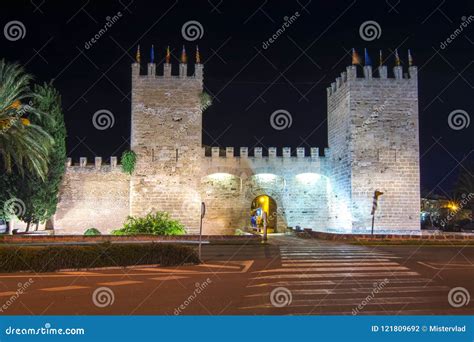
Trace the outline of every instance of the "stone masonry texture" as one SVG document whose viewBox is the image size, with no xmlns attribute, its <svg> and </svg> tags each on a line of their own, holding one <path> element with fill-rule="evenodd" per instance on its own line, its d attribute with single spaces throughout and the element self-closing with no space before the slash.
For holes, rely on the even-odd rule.
<svg viewBox="0 0 474 342">
<path fill-rule="evenodd" d="M 165 65 L 163 76 L 155 74 L 156 66 L 148 64 L 148 73 L 142 76 L 139 64 L 132 64 L 131 148 L 138 155 L 136 169 L 131 176 L 122 173 L 118 165 L 68 165 L 60 195 L 60 201 L 53 225 L 58 234 L 81 233 L 89 227 L 95 227 L 105 233 L 120 227 L 128 215 L 143 215 L 152 211 L 165 211 L 183 223 L 190 234 L 198 233 L 199 229 L 201 202 L 205 202 L 207 210 L 203 223 L 203 234 L 234 234 L 235 230 L 250 225 L 251 202 L 260 195 L 268 195 L 276 202 L 277 208 L 272 217 L 276 222 L 277 231 L 296 226 L 325 232 L 365 233 L 370 230 L 372 201 L 375 190 L 383 191 L 375 216 L 375 230 L 380 233 L 405 233 L 420 230 L 419 217 L 420 198 L 417 67 L 410 67 L 408 75 L 403 76 L 400 69 L 393 70 L 396 77 L 387 77 L 386 67 L 373 71 L 365 66 L 364 77 L 358 77 L 356 67 L 351 65 L 327 90 L 328 104 L 328 147 L 320 151 L 316 148 L 291 150 L 271 148 L 267 150 L 229 147 L 206 149 L 202 147 L 202 120 L 201 97 L 203 90 L 203 65 L 196 65 L 194 75 L 187 76 L 187 65 L 180 65 L 180 75 L 170 75 L 171 65 Z"/>
</svg>

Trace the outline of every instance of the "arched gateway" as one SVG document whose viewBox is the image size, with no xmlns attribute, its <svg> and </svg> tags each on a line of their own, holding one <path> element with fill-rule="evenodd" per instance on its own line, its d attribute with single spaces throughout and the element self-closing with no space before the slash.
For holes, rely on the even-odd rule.
<svg viewBox="0 0 474 342">
<path fill-rule="evenodd" d="M 260 195 L 253 200 L 251 205 L 250 216 L 251 227 L 257 231 L 263 232 L 264 224 L 264 218 L 266 215 L 267 221 L 267 232 L 270 233 L 276 232 L 277 228 L 277 205 L 275 200 L 271 197 L 267 195 Z"/>
</svg>

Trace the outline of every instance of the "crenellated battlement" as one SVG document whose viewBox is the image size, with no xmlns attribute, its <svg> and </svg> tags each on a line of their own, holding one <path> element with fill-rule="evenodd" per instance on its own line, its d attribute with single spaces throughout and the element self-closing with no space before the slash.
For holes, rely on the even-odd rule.
<svg viewBox="0 0 474 342">
<path fill-rule="evenodd" d="M 179 71 L 178 75 L 172 75 L 172 64 L 164 63 L 162 67 L 162 73 L 157 68 L 157 64 L 153 63 L 147 63 L 147 73 L 142 75 L 141 70 L 141 65 L 137 63 L 132 63 L 132 77 L 142 79 L 150 79 L 171 80 L 173 79 L 180 80 L 184 79 L 201 80 L 203 79 L 203 71 L 204 67 L 203 64 L 195 64 L 194 73 L 188 76 L 188 64 L 179 63 Z"/>
<path fill-rule="evenodd" d="M 329 97 L 336 93 L 340 89 L 344 87 L 349 83 L 365 83 L 362 85 L 379 85 L 392 84 L 395 82 L 417 83 L 417 66 L 410 66 L 408 69 L 408 73 L 403 73 L 403 66 L 397 66 L 393 67 L 393 73 L 394 77 L 388 77 L 388 68 L 384 65 L 380 66 L 373 70 L 371 66 L 363 66 L 363 74 L 360 78 L 358 74 L 357 66 L 351 65 L 346 68 L 346 71 L 341 73 L 341 76 L 336 78 L 335 82 L 332 82 L 330 87 L 327 87 L 327 96 Z"/>
<path fill-rule="evenodd" d="M 89 172 L 94 171 L 108 172 L 117 171 L 121 171 L 120 163 L 119 165 L 117 156 L 111 156 L 108 164 L 103 163 L 102 157 L 95 157 L 93 163 L 88 163 L 88 157 L 80 157 L 78 163 L 76 164 L 73 163 L 72 158 L 67 158 L 66 163 L 66 171 L 74 171 L 76 172 L 85 171 Z"/>
<path fill-rule="evenodd" d="M 196 46 L 196 58 L 194 66 L 194 73 L 188 76 L 188 60 L 184 46 L 181 55 L 180 62 L 178 65 L 178 74 L 174 76 L 172 71 L 173 67 L 171 63 L 171 54 L 168 46 L 166 52 L 165 61 L 162 66 L 162 70 L 159 71 L 155 62 L 154 48 L 152 46 L 150 62 L 147 65 L 145 74 L 142 74 L 140 47 L 138 47 L 136 59 L 135 63 L 132 64 L 132 79 L 139 79 L 144 80 L 148 79 L 175 80 L 185 79 L 198 80 L 202 81 L 203 77 L 203 71 L 204 67 L 201 63 L 199 50 Z"/>
<path fill-rule="evenodd" d="M 395 50 L 395 65 L 393 68 L 393 77 L 389 76 L 388 68 L 384 63 L 382 56 L 382 51 L 380 51 L 379 58 L 379 66 L 373 69 L 370 57 L 366 49 L 364 49 L 365 55 L 365 64 L 362 68 L 362 74 L 359 76 L 358 66 L 361 66 L 361 59 L 354 48 L 352 51 L 352 65 L 347 67 L 345 71 L 341 73 L 341 76 L 336 78 L 335 82 L 331 83 L 330 87 L 327 87 L 327 93 L 328 99 L 340 89 L 345 89 L 347 85 L 356 84 L 369 87 L 372 86 L 383 86 L 395 84 L 398 85 L 405 81 L 407 85 L 417 85 L 417 67 L 413 65 L 413 59 L 410 50 L 408 50 L 408 73 L 404 73 L 403 67 L 397 50 Z"/>
<path fill-rule="evenodd" d="M 268 147 L 265 152 L 262 147 L 253 147 L 251 150 L 247 147 L 239 147 L 239 155 L 236 154 L 237 150 L 233 147 L 203 147 L 203 156 L 213 158 L 256 158 L 254 159 L 263 158 L 273 159 L 282 158 L 309 158 L 314 159 L 329 156 L 329 148 L 323 148 L 323 155 L 320 156 L 318 147 L 310 147 L 308 156 L 306 147 L 297 147 L 295 151 L 292 151 L 291 147 L 283 147 L 280 154 L 277 147 Z"/>
<path fill-rule="evenodd" d="M 203 155 L 201 167 L 201 177 L 205 177 L 209 175 L 224 173 L 233 175 L 239 177 L 248 177 L 259 174 L 271 174 L 283 177 L 291 177 L 291 175 L 306 173 L 312 173 L 320 175 L 329 176 L 329 161 L 328 157 L 330 153 L 328 148 L 324 148 L 322 157 L 319 148 L 315 147 L 311 147 L 306 155 L 307 150 L 303 147 L 299 147 L 293 150 L 289 147 L 284 147 L 280 150 L 275 147 L 271 147 L 264 149 L 261 147 L 255 147 L 250 149 L 247 147 L 241 147 L 238 151 L 232 147 L 221 148 L 219 147 L 203 148 Z"/>
</svg>

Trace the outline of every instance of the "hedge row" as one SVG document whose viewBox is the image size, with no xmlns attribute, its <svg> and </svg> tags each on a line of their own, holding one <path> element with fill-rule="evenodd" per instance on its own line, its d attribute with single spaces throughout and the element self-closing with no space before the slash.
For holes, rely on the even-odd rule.
<svg viewBox="0 0 474 342">
<path fill-rule="evenodd" d="M 154 264 L 159 264 L 163 266 L 172 266 L 184 264 L 194 264 L 201 263 L 197 254 L 193 247 L 173 244 L 159 244 L 155 243 L 141 244 L 112 244 L 108 242 L 99 244 L 84 246 L 46 246 L 42 247 L 32 246 L 0 246 L 0 272 L 34 271 L 39 272 L 50 272 L 62 269 L 71 269 L 118 266 L 124 266 Z"/>
</svg>

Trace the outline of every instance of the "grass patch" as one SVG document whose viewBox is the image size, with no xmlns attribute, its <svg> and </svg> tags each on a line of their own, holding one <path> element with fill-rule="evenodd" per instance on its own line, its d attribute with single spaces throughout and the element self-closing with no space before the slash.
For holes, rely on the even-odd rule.
<svg viewBox="0 0 474 342">
<path fill-rule="evenodd" d="M 164 266 L 174 266 L 184 264 L 196 264 L 201 263 L 194 248 L 187 246 L 172 244 L 159 244 L 155 243 L 141 244 L 112 244 L 108 242 L 99 244 L 86 246 L 40 246 L 36 247 L 30 246 L 0 246 L 0 272 L 16 272 L 20 271 L 51 272 L 63 269 L 73 269 L 103 267 L 157 264 Z"/>
</svg>

